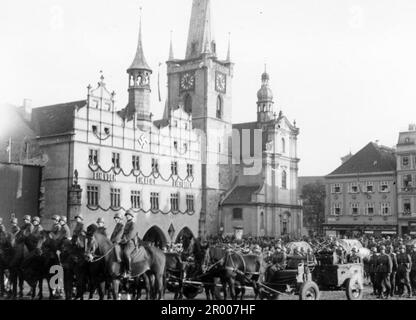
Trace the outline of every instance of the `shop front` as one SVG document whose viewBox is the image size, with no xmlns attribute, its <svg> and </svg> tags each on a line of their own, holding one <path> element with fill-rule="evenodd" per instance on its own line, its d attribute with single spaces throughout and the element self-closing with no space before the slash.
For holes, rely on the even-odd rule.
<svg viewBox="0 0 416 320">
<path fill-rule="evenodd" d="M 379 237 L 386 236 L 393 236 L 397 235 L 398 231 L 397 226 L 391 225 L 344 225 L 324 224 L 325 235 L 331 236 L 336 235 L 337 237 L 341 237 L 356 238 L 360 237 L 364 235 L 369 236 Z M 415 224 L 415 230 L 416 228 L 416 222 Z"/>
</svg>

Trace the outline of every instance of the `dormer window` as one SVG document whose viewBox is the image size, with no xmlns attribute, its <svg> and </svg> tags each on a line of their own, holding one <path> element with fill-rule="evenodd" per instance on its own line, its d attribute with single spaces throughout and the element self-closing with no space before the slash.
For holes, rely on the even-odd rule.
<svg viewBox="0 0 416 320">
<path fill-rule="evenodd" d="M 95 133 L 95 135 L 98 131 L 98 129 L 96 125 L 93 125 L 92 128 L 93 133 Z"/>
</svg>

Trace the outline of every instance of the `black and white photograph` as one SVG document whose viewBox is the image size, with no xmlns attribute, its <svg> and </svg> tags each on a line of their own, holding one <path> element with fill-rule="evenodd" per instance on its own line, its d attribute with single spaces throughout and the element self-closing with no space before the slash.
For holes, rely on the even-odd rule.
<svg viewBox="0 0 416 320">
<path fill-rule="evenodd" d="M 416 2 L 412 0 L 121 0 L 36 0 L 1 0 L 0 11 L 0 301 L 61 300 L 123 300 L 146 306 L 146 300 L 159 300 L 156 312 L 161 319 L 179 315 L 183 318 L 239 316 L 256 316 L 260 303 L 267 302 L 272 310 L 285 300 L 360 301 L 416 301 L 416 41 Z M 188 307 L 202 300 L 208 308 Z"/>
</svg>

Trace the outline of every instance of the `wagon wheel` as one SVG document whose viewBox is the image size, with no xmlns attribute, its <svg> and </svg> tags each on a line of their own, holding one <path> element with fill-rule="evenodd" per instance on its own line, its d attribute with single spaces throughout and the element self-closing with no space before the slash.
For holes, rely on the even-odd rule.
<svg viewBox="0 0 416 320">
<path fill-rule="evenodd" d="M 353 277 L 347 280 L 346 283 L 346 295 L 348 300 L 361 300 L 363 296 L 363 287 L 359 280 L 357 276 L 353 276 Z"/>
<path fill-rule="evenodd" d="M 313 281 L 309 281 L 304 283 L 303 283 L 300 288 L 299 295 L 299 300 L 319 300 L 320 296 L 320 293 L 318 285 L 314 282 Z"/>
<path fill-rule="evenodd" d="M 184 285 L 183 289 L 183 293 L 185 297 L 189 300 L 193 300 L 194 299 L 198 296 L 198 294 L 202 293 L 203 289 L 202 287 L 195 285 Z"/>
</svg>

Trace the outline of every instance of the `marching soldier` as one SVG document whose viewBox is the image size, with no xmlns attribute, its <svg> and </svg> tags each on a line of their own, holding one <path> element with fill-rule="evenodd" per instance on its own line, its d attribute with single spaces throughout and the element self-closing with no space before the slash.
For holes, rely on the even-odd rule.
<svg viewBox="0 0 416 320">
<path fill-rule="evenodd" d="M 379 285 L 377 281 L 378 280 L 376 276 L 377 264 L 378 255 L 377 253 L 377 249 L 374 245 L 371 249 L 372 254 L 371 255 L 369 261 L 369 270 L 370 280 L 372 284 L 373 288 L 373 293 L 374 295 L 378 295 L 379 289 Z"/>
<path fill-rule="evenodd" d="M 378 282 L 380 286 L 379 298 L 388 298 L 390 294 L 391 290 L 390 279 L 390 274 L 391 276 L 393 266 L 391 258 L 386 252 L 386 248 L 383 244 L 380 248 L 380 254 L 377 260 L 377 274 Z"/>
<path fill-rule="evenodd" d="M 390 276 L 390 286 L 391 284 L 390 296 L 393 297 L 395 292 L 396 292 L 396 280 L 398 267 L 397 256 L 395 252 L 394 253 L 394 249 L 393 245 L 389 245 L 388 247 L 387 245 L 387 253 L 390 257 L 392 261 L 392 272 Z M 390 240 L 388 236 L 387 242 L 388 241 Z"/>
<path fill-rule="evenodd" d="M 119 245 L 122 239 L 124 227 L 124 225 L 122 221 L 122 217 L 120 213 L 116 213 L 114 217 L 114 219 L 116 223 L 115 227 L 112 233 L 110 239 L 114 246 L 115 244 L 115 250 L 117 262 L 120 263 L 121 261 L 121 249 L 120 245 Z"/>
<path fill-rule="evenodd" d="M 38 218 L 37 216 L 32 218 L 32 223 L 33 227 L 32 234 L 33 235 L 37 238 L 39 238 L 41 235 L 42 230 L 43 232 L 43 228 L 41 224 L 39 223 L 41 222 L 39 216 Z"/>
<path fill-rule="evenodd" d="M 124 227 L 121 243 L 124 245 L 123 253 L 126 264 L 125 268 L 126 270 L 126 277 L 128 277 L 131 272 L 131 254 L 138 244 L 136 242 L 137 238 L 137 229 L 136 225 L 134 221 L 134 214 L 130 209 L 125 214 L 127 221 Z"/>
<path fill-rule="evenodd" d="M 412 268 L 412 261 L 410 256 L 406 252 L 406 248 L 403 244 L 400 248 L 400 252 L 397 256 L 398 271 L 397 276 L 398 274 L 398 283 L 400 296 L 404 294 L 404 290 L 403 286 L 405 286 L 407 290 L 409 299 L 411 296 L 412 298 L 412 290 L 410 280 L 410 272 Z"/>
<path fill-rule="evenodd" d="M 416 294 L 415 290 L 416 292 L 416 243 L 413 247 L 411 252 L 410 255 L 412 263 L 410 275 L 411 284 L 413 291 L 413 295 L 415 295 Z"/>
<path fill-rule="evenodd" d="M 75 245 L 80 237 L 85 237 L 86 235 L 86 233 L 84 229 L 84 220 L 82 215 L 80 214 L 78 214 L 75 218 L 76 224 L 73 231 L 72 236 L 71 242 Z"/>
<path fill-rule="evenodd" d="M 97 219 L 97 223 L 98 227 L 97 232 L 98 232 L 102 234 L 103 234 L 106 238 L 107 236 L 108 238 L 106 229 L 104 219 L 100 217 L 100 218 Z"/>
</svg>

